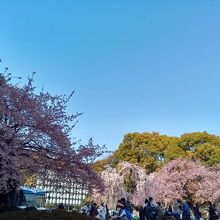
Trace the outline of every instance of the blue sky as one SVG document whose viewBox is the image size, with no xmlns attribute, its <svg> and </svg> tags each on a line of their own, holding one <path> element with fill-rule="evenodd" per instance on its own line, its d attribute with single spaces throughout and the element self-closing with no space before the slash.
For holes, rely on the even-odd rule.
<svg viewBox="0 0 220 220">
<path fill-rule="evenodd" d="M 172 135 L 180 135 L 185 132 L 200 131 L 206 131 L 220 136 L 220 12 L 220 1 L 215 0 L 207 1 L 199 0 L 169 1 L 97 0 L 63 1 L 41 0 L 36 1 L 20 0 L 0 1 L 1 14 L 0 49 L 0 56 L 3 61 L 1 66 L 8 66 L 14 75 L 25 77 L 36 70 L 35 84 L 46 89 L 53 94 L 71 93 L 74 88 L 76 93 L 69 104 L 69 111 L 85 113 L 79 118 L 79 122 L 72 135 L 85 142 L 92 136 L 98 144 L 106 144 L 110 150 L 115 150 L 122 140 L 124 134 L 128 132 L 158 131 L 163 134 Z"/>
</svg>

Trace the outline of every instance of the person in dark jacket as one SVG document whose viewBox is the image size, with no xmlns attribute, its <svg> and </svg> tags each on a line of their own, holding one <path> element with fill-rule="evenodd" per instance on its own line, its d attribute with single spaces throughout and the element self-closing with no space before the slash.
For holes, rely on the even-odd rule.
<svg viewBox="0 0 220 220">
<path fill-rule="evenodd" d="M 144 211 L 146 220 L 149 220 L 149 213 L 147 207 L 149 200 L 147 199 L 145 199 Z"/>
<path fill-rule="evenodd" d="M 200 212 L 198 204 L 196 204 L 193 208 L 193 212 L 195 220 L 200 220 L 201 216 L 201 212 Z"/>
<path fill-rule="evenodd" d="M 182 213 L 182 219 L 185 220 L 191 220 L 190 213 L 190 206 L 188 202 L 186 200 L 183 204 Z"/>
<path fill-rule="evenodd" d="M 217 220 L 218 218 L 216 214 L 216 211 L 212 203 L 210 202 L 209 201 L 209 206 L 208 210 L 209 214 L 209 220 Z"/>
<path fill-rule="evenodd" d="M 156 206 L 153 201 L 153 198 L 151 197 L 149 197 L 149 201 L 147 207 L 148 212 L 147 210 L 148 214 L 149 212 L 149 219 L 152 220 L 156 220 Z"/>
<path fill-rule="evenodd" d="M 97 204 L 96 203 L 92 203 L 91 206 L 91 207 L 90 211 L 89 216 L 94 218 L 98 215 Z"/>
<path fill-rule="evenodd" d="M 145 212 L 143 206 L 140 206 L 139 209 L 139 220 L 145 220 Z"/>
<path fill-rule="evenodd" d="M 108 204 L 105 205 L 106 211 L 106 215 L 105 219 L 108 220 L 109 220 L 109 209 L 107 205 Z"/>
</svg>

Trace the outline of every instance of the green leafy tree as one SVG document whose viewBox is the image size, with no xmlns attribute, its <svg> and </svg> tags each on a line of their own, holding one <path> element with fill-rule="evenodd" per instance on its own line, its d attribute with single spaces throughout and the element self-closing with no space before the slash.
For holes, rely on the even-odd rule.
<svg viewBox="0 0 220 220">
<path fill-rule="evenodd" d="M 185 151 L 188 158 L 188 159 L 199 160 L 205 165 L 210 166 L 220 163 L 220 138 L 217 136 L 209 134 L 206 132 L 195 132 L 191 133 L 188 133 L 181 136 L 179 140 L 178 147 Z"/>
<path fill-rule="evenodd" d="M 119 147 L 119 149 L 115 152 L 114 156 L 120 160 L 122 160 L 136 164 L 138 164 L 147 169 L 145 170 L 149 173 L 154 171 L 158 168 L 163 164 L 165 158 L 164 157 L 165 149 L 170 145 L 174 138 L 175 137 L 169 137 L 165 135 L 160 135 L 160 134 L 156 132 L 148 133 L 149 132 L 140 133 L 134 132 L 136 133 L 129 133 L 125 135 L 123 140 Z"/>
<path fill-rule="evenodd" d="M 203 165 L 208 166 L 213 166 L 220 163 L 220 137 L 203 132 L 198 132 L 186 133 L 179 137 L 174 137 L 163 135 L 158 134 L 160 133 L 154 132 L 150 133 L 146 132 L 142 133 L 134 132 L 136 133 L 129 133 L 125 135 L 122 142 L 119 146 L 118 150 L 115 151 L 115 153 L 106 159 L 96 163 L 96 170 L 99 171 L 104 168 L 105 165 L 108 164 L 114 167 L 121 161 L 126 161 L 135 164 L 137 164 L 145 168 L 147 173 L 150 173 L 158 170 L 163 164 L 176 159 L 186 159 L 190 160 L 195 161 L 199 160 Z"/>
</svg>

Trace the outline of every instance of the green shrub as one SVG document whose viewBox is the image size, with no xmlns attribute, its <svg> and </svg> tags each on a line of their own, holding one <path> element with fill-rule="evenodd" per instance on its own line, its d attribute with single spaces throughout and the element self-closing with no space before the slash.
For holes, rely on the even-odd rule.
<svg viewBox="0 0 220 220">
<path fill-rule="evenodd" d="M 0 215 L 0 220 L 94 220 L 94 219 L 76 212 L 68 212 L 61 210 L 63 211 L 56 211 L 52 213 L 45 212 L 39 211 L 14 211 L 2 213 Z"/>
</svg>

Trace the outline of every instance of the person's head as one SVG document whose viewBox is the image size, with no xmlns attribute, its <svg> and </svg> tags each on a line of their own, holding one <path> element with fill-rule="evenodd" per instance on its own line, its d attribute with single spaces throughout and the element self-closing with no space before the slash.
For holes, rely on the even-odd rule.
<svg viewBox="0 0 220 220">
<path fill-rule="evenodd" d="M 145 199 L 145 204 L 146 204 L 150 201 L 148 199 Z"/>
<path fill-rule="evenodd" d="M 156 203 L 159 205 L 157 206 L 161 206 L 161 203 L 160 202 Z"/>
<path fill-rule="evenodd" d="M 124 208 L 124 204 L 122 203 L 118 203 L 117 207 L 124 209 L 122 208 Z"/>
<path fill-rule="evenodd" d="M 97 207 L 97 203 L 93 203 L 94 206 Z"/>
<path fill-rule="evenodd" d="M 126 201 L 126 199 L 124 198 L 122 198 L 120 199 L 121 203 L 125 205 Z"/>
<path fill-rule="evenodd" d="M 179 199 L 176 200 L 178 201 L 176 202 L 181 203 L 181 200 Z"/>
<path fill-rule="evenodd" d="M 212 206 L 212 202 L 210 201 L 208 202 L 209 206 Z"/>
<path fill-rule="evenodd" d="M 153 198 L 151 197 L 149 197 L 149 201 L 152 202 L 153 200 Z"/>
</svg>

